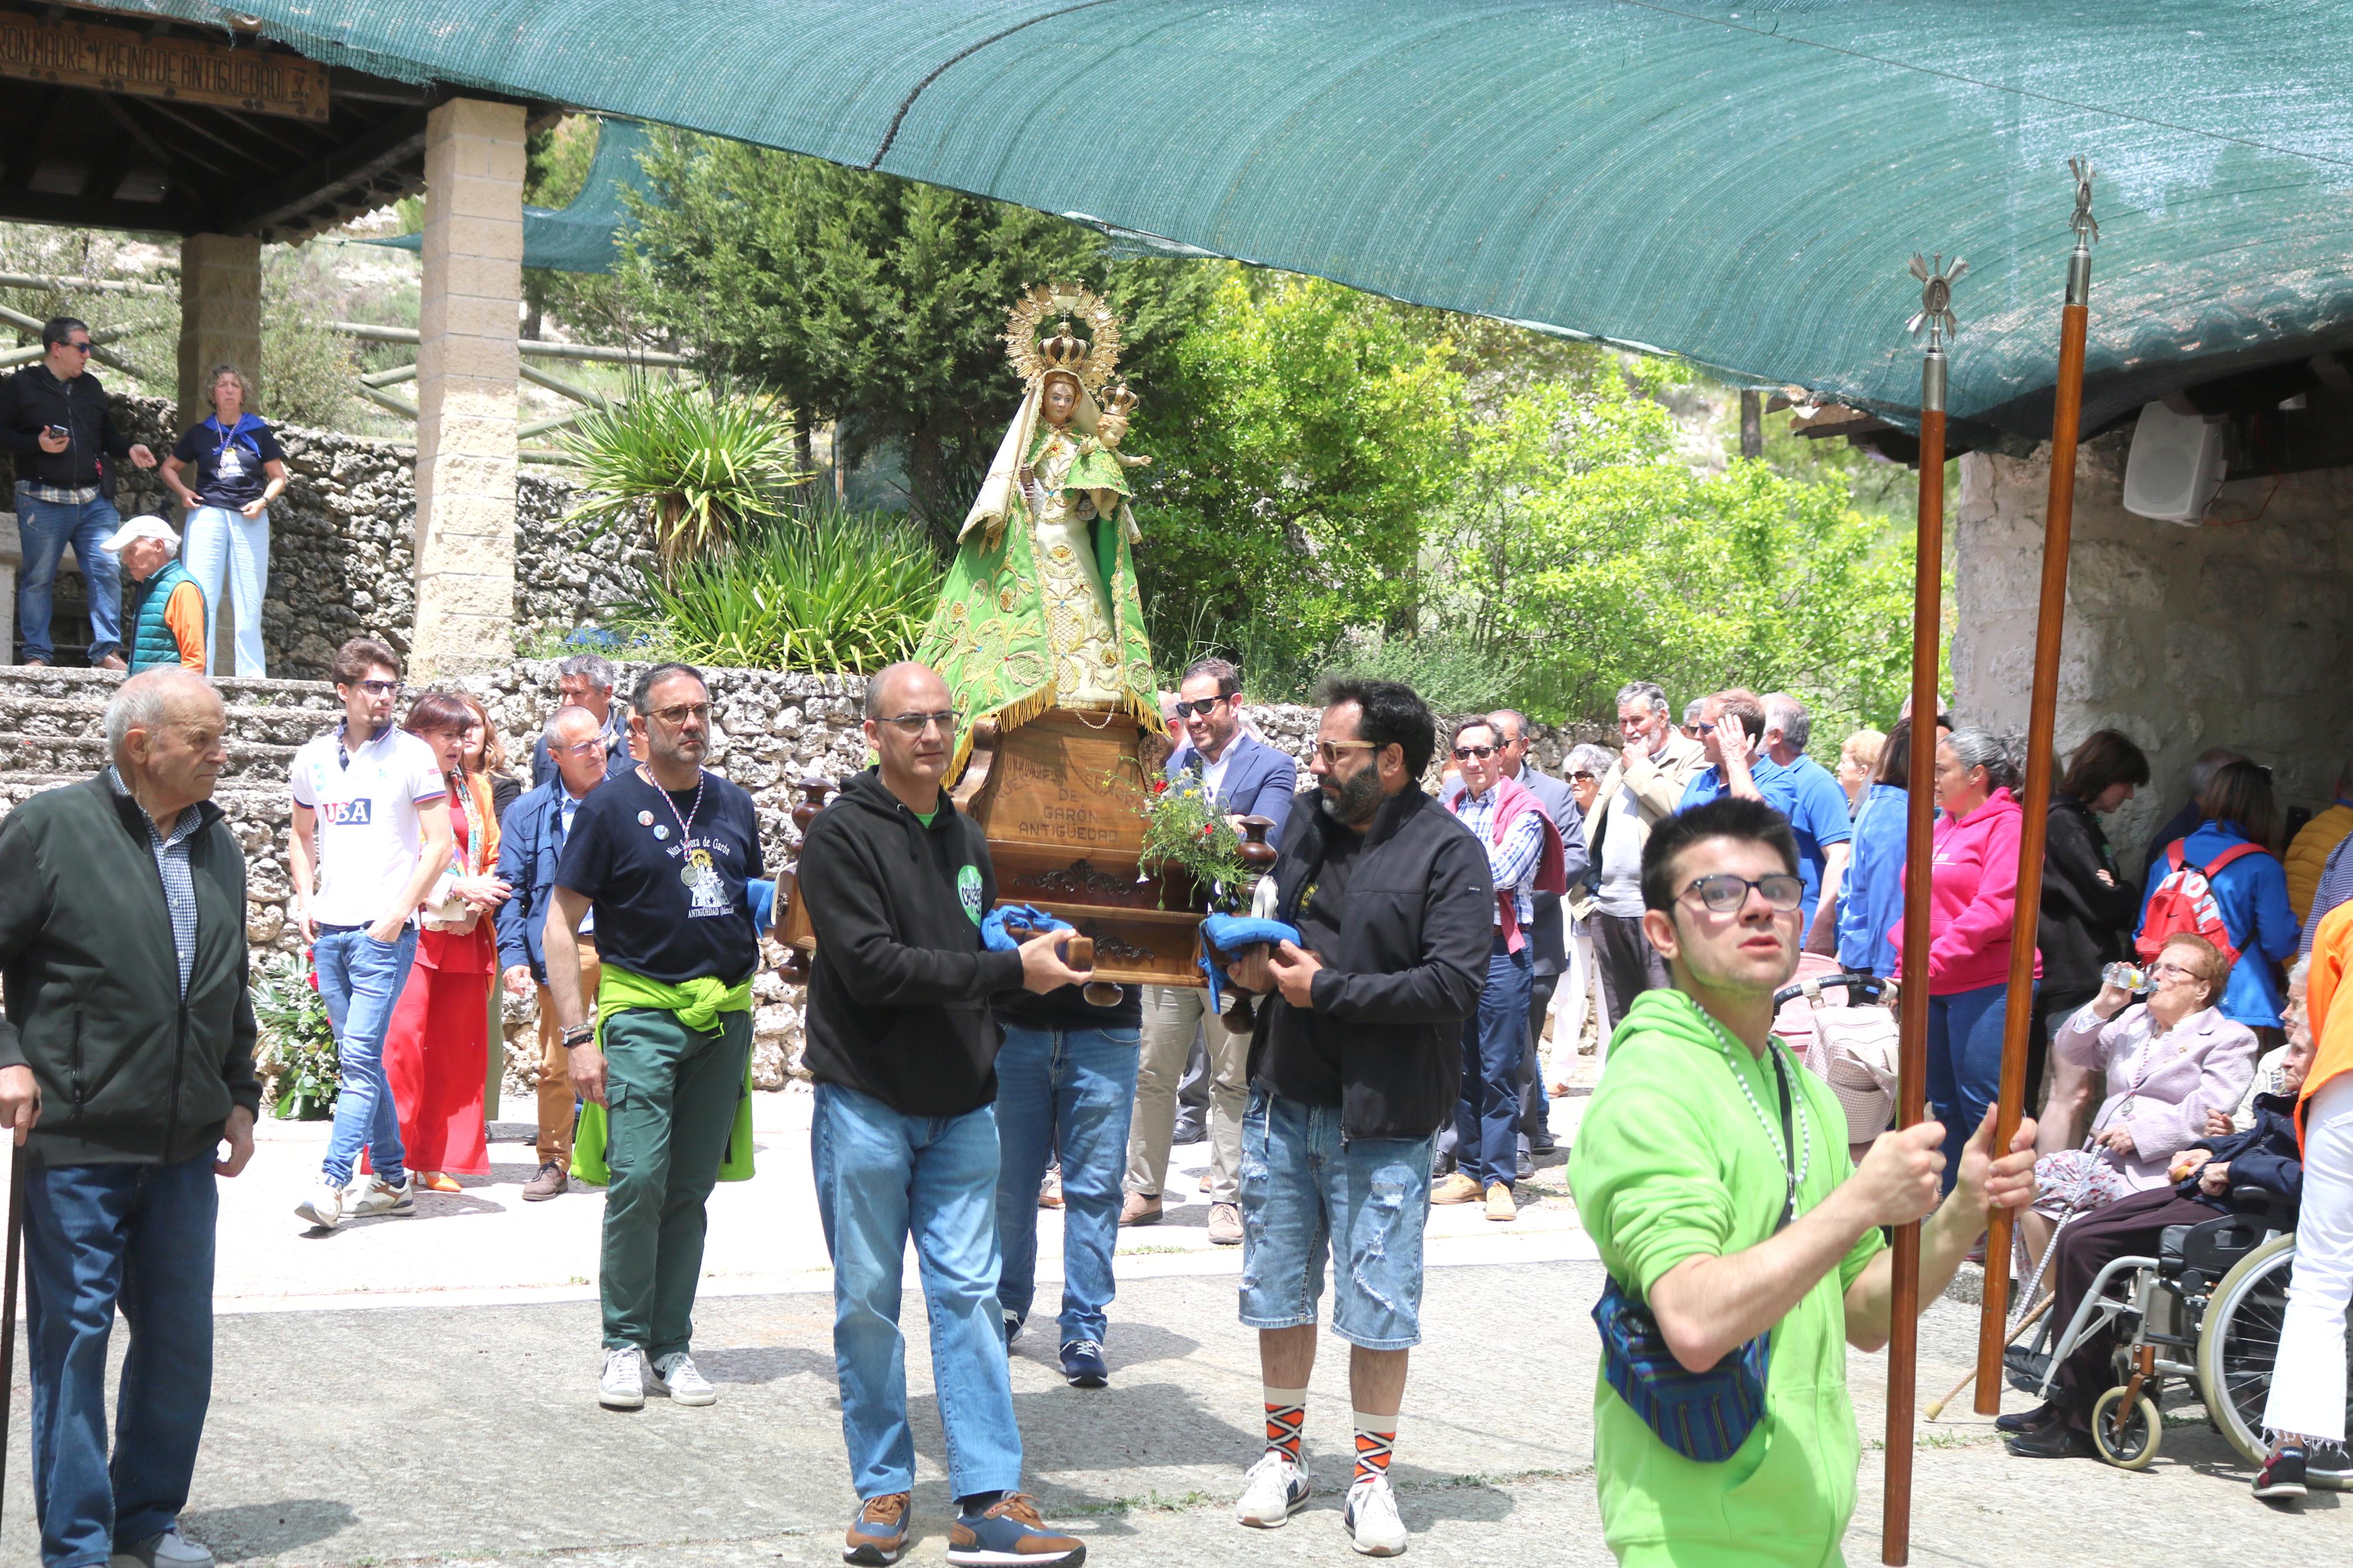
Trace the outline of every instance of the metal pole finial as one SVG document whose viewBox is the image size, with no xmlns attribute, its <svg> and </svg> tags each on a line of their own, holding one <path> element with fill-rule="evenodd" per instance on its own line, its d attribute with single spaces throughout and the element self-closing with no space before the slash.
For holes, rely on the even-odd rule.
<svg viewBox="0 0 2353 1568">
<path fill-rule="evenodd" d="M 2087 158 L 2070 157 L 2067 165 L 2075 181 L 2075 207 L 2069 226 L 2076 235 L 2079 247 L 2099 239 L 2099 227 L 2092 213 L 2093 185 L 2095 169 Z"/>
<path fill-rule="evenodd" d="M 1940 353 L 1945 337 L 1957 335 L 1957 323 L 1951 308 L 1951 285 L 1968 271 L 1968 261 L 1957 257 L 1948 270 L 1943 267 L 1941 252 L 1931 260 L 1915 253 L 1908 269 L 1923 285 L 1920 309 L 1907 322 L 1907 331 L 1916 335 L 1925 322 L 1930 332 L 1928 353 Z"/>
</svg>

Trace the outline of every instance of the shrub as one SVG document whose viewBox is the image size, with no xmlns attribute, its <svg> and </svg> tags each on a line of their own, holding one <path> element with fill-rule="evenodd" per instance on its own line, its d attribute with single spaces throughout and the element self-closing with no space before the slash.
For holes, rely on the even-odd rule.
<svg viewBox="0 0 2353 1568">
<path fill-rule="evenodd" d="M 803 478 L 795 468 L 793 431 L 788 418 L 771 401 L 734 397 L 708 385 L 675 386 L 641 379 L 634 383 L 627 398 L 585 414 L 565 436 L 565 444 L 582 463 L 577 479 L 586 495 L 570 515 L 601 530 L 649 512 L 665 574 L 717 550 L 739 534 L 786 517 L 783 490 Z"/>
<path fill-rule="evenodd" d="M 251 985 L 251 998 L 259 1033 L 256 1068 L 268 1083 L 274 1114 L 283 1119 L 319 1120 L 331 1115 L 339 1089 L 339 1058 L 330 1020 L 307 959 L 272 955 L 259 961 Z"/>
<path fill-rule="evenodd" d="M 797 513 L 677 567 L 668 582 L 652 582 L 634 620 L 671 658 L 716 665 L 864 675 L 910 655 L 937 599 L 944 569 L 921 530 L 891 513 L 854 513 L 827 505 Z"/>
</svg>

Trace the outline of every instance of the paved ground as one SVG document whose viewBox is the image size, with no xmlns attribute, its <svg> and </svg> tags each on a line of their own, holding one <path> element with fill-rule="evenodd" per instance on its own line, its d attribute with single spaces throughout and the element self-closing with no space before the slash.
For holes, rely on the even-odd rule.
<svg viewBox="0 0 2353 1568">
<path fill-rule="evenodd" d="M 849 1493 L 831 1373 L 829 1284 L 807 1196 L 805 1097 L 763 1097 L 764 1173 L 717 1202 L 697 1356 L 723 1393 L 716 1408 L 613 1415 L 594 1407 L 596 1194 L 526 1207 L 515 1201 L 528 1151 L 501 1144 L 496 1179 L 427 1203 L 425 1215 L 306 1237 L 289 1209 L 317 1152 L 318 1129 L 274 1126 L 252 1171 L 225 1191 L 216 1400 L 186 1526 L 229 1563 L 289 1564 L 575 1563 L 585 1567 L 835 1563 Z M 1105 1563 L 1355 1562 L 1336 1522 L 1347 1441 L 1345 1358 L 1327 1353 L 1316 1374 L 1307 1444 L 1322 1486 L 1315 1506 L 1280 1532 L 1246 1532 L 1231 1522 L 1230 1501 L 1257 1446 L 1259 1384 L 1252 1339 L 1233 1321 L 1234 1251 L 1208 1248 L 1198 1199 L 1159 1227 L 1125 1235 L 1107 1392 L 1068 1390 L 1036 1338 L 1017 1347 L 1014 1386 L 1033 1481 L 1053 1520 L 1088 1537 Z M 1425 1347 L 1417 1352 L 1396 1468 L 1417 1559 L 1605 1564 L 1590 1480 L 1589 1404 L 1596 1342 L 1585 1316 L 1601 1279 L 1554 1172 L 1519 1224 L 1492 1226 L 1469 1210 L 1440 1211 L 1433 1223 Z M 2102 1563 L 2158 1542 L 2169 1561 L 2340 1562 L 2353 1541 L 2335 1496 L 2279 1514 L 2246 1499 L 2243 1474 L 2189 1408 L 2151 1472 L 2131 1476 L 2092 1463 L 2010 1460 L 1973 1415 L 1922 1430 L 1913 1561 L 1926 1563 Z M 918 1561 L 940 1559 L 948 1503 L 920 1304 L 910 1299 L 911 1377 L 920 1455 Z M 1923 1398 L 1950 1387 L 1973 1349 L 1975 1312 L 1939 1303 L 1924 1331 Z M 2 1557 L 33 1560 L 21 1415 L 10 1456 Z M 1849 1557 L 1878 1561 L 1878 1462 L 1873 1443 Z M 1855 1357 L 1852 1370 L 1865 1432 L 1882 1428 L 1883 1358 Z M 1178 1151 L 1188 1179 L 1206 1150 Z M 1581 1102 L 1556 1102 L 1564 1131 Z"/>
</svg>

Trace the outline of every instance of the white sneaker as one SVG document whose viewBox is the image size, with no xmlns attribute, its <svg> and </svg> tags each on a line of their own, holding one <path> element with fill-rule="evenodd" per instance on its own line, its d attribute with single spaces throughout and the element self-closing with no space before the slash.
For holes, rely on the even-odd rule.
<svg viewBox="0 0 2353 1568">
<path fill-rule="evenodd" d="M 311 1195 L 296 1205 L 295 1210 L 298 1215 L 312 1226 L 328 1229 L 333 1229 L 343 1216 L 343 1190 L 336 1184 L 323 1180 Z"/>
<path fill-rule="evenodd" d="M 645 1402 L 645 1363 L 642 1351 L 635 1346 L 607 1350 L 604 1368 L 598 1385 L 598 1404 L 605 1408 L 619 1410 L 641 1409 Z"/>
<path fill-rule="evenodd" d="M 176 1526 L 110 1554 L 110 1568 L 215 1568 L 216 1559 L 208 1550 L 181 1536 Z"/>
<path fill-rule="evenodd" d="M 1356 1482 L 1348 1491 L 1342 1517 L 1343 1525 L 1351 1531 L 1355 1551 L 1364 1554 L 1383 1557 L 1399 1555 L 1408 1548 L 1408 1534 L 1398 1512 L 1396 1498 L 1387 1475 L 1382 1475 Z"/>
<path fill-rule="evenodd" d="M 716 1390 L 694 1364 L 689 1352 L 678 1352 L 654 1365 L 647 1381 L 647 1392 L 667 1395 L 674 1404 L 691 1406 L 703 1406 L 716 1404 Z"/>
<path fill-rule="evenodd" d="M 403 1183 L 396 1188 L 375 1176 L 364 1178 L 364 1185 L 354 1189 L 351 1197 L 352 1217 L 365 1217 L 382 1215 L 412 1215 L 416 1213 L 414 1173 L 405 1173 Z"/>
<path fill-rule="evenodd" d="M 1243 1525 L 1266 1529 L 1280 1528 L 1306 1505 L 1312 1488 L 1308 1469 L 1278 1449 L 1269 1448 L 1247 1473 L 1245 1489 L 1237 1507 L 1237 1517 Z"/>
</svg>

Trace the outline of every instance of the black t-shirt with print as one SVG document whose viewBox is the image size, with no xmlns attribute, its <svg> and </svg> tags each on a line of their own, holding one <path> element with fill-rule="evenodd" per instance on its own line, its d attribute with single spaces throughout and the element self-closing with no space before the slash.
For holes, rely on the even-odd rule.
<svg viewBox="0 0 2353 1568">
<path fill-rule="evenodd" d="M 263 496 L 269 479 L 263 464 L 282 458 L 283 453 L 268 426 L 256 422 L 245 425 L 243 433 L 233 440 L 209 424 L 200 422 L 185 434 L 174 447 L 172 456 L 197 469 L 195 482 L 190 485 L 205 507 L 237 509 Z"/>
<path fill-rule="evenodd" d="M 747 881 L 765 876 L 754 805 L 746 791 L 706 771 L 698 804 L 696 790 L 666 793 L 649 783 L 643 767 L 612 775 L 581 803 L 559 861 L 555 883 L 591 899 L 600 961 L 670 985 L 705 975 L 735 984 L 754 973 L 759 954 L 746 892 Z"/>
</svg>

